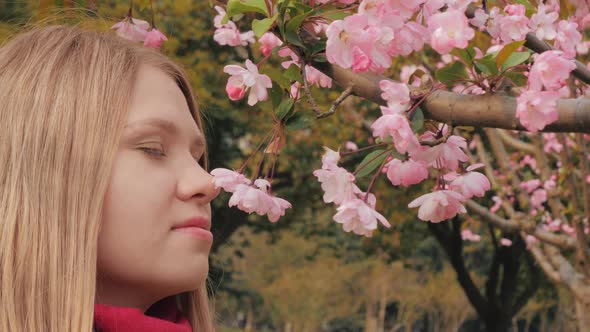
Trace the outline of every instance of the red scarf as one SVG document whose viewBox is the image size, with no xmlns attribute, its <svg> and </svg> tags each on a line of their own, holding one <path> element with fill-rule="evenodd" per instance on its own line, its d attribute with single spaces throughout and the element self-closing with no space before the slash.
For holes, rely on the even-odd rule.
<svg viewBox="0 0 590 332">
<path fill-rule="evenodd" d="M 191 326 L 187 318 L 176 306 L 174 297 L 169 297 L 153 305 L 145 314 L 137 308 L 112 306 L 101 304 L 95 304 L 94 311 L 94 330 L 97 332 L 192 332 Z"/>
</svg>

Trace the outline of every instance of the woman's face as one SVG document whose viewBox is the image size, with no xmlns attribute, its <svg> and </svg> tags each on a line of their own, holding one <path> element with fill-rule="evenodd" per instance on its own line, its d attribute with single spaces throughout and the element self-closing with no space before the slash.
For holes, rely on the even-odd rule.
<svg viewBox="0 0 590 332">
<path fill-rule="evenodd" d="M 192 218 L 204 218 L 210 229 L 211 214 L 210 203 L 218 194 L 212 183 L 212 178 L 198 162 L 204 155 L 204 137 L 191 115 L 184 96 L 174 80 L 163 72 L 150 66 L 142 66 L 133 94 L 126 125 L 112 171 L 112 175 L 103 208 L 103 219 L 98 241 L 97 286 L 97 303 L 141 308 L 144 312 L 152 304 L 164 297 L 201 287 L 208 273 L 208 255 L 213 241 L 207 232 L 185 232 L 173 228 Z"/>
</svg>

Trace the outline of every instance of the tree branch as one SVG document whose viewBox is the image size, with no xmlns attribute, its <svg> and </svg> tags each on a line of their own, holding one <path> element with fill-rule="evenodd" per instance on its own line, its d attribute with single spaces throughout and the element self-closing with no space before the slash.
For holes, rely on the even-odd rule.
<svg viewBox="0 0 590 332">
<path fill-rule="evenodd" d="M 523 231 L 534 236 L 543 242 L 551 244 L 563 249 L 568 249 L 572 250 L 576 248 L 576 240 L 573 238 L 568 236 L 555 234 L 549 232 L 535 226 L 530 227 L 519 221 L 503 219 L 497 215 L 492 213 L 485 207 L 484 207 L 472 200 L 468 200 L 465 205 L 468 209 L 479 216 L 481 220 L 489 223 L 499 228 L 506 233 L 516 233 Z"/>
<path fill-rule="evenodd" d="M 499 128 L 526 131 L 516 117 L 516 98 L 502 95 L 465 95 L 439 90 L 427 97 L 421 107 L 426 118 L 456 126 L 466 126 Z M 381 91 L 379 87 L 379 81 L 389 79 L 383 76 L 364 73 L 354 73 L 350 70 L 344 69 L 326 62 L 317 62 L 312 65 L 332 78 L 337 84 L 345 88 L 353 85 L 352 94 L 369 100 L 381 105 L 387 105 L 381 97 Z M 575 99 L 562 99 L 557 102 L 558 120 L 546 126 L 543 131 L 548 132 L 575 132 L 590 133 L 590 98 L 579 98 Z"/>
</svg>

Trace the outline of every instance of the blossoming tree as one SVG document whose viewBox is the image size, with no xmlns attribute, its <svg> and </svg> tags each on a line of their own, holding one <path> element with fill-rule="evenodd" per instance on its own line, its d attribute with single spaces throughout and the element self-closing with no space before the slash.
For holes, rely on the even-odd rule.
<svg viewBox="0 0 590 332">
<path fill-rule="evenodd" d="M 238 170 L 214 169 L 215 184 L 232 194 L 229 204 L 249 213 L 264 215 L 276 223 L 292 205 L 272 192 L 272 181 L 277 160 L 289 133 L 285 128 L 302 129 L 335 113 L 343 101 L 352 94 L 374 102 L 382 114 L 365 125 L 375 141 L 359 148 L 360 142 L 342 142 L 342 147 L 326 147 L 319 169 L 312 171 L 324 191 L 324 201 L 338 206 L 333 218 L 345 231 L 369 237 L 381 227 L 390 227 L 388 220 L 378 212 L 374 184 L 383 175 L 392 187 L 431 184 L 431 190 L 409 202 L 408 209 L 418 208 L 417 217 L 428 223 L 441 242 L 449 240 L 443 221 L 460 218 L 475 218 L 501 231 L 501 237 L 490 231 L 495 247 L 510 247 L 513 241 L 523 241 L 549 278 L 570 290 L 576 301 L 576 316 L 580 332 L 590 330 L 590 251 L 587 238 L 590 207 L 587 141 L 590 130 L 590 101 L 586 96 L 590 72 L 584 64 L 589 45 L 581 33 L 590 23 L 589 6 L 583 1 L 538 3 L 521 0 L 508 3 L 464 0 L 306 0 L 232 0 L 216 6 L 214 40 L 221 45 L 257 49 L 260 58 L 250 57 L 242 64 L 228 64 L 223 71 L 228 75 L 226 93 L 232 101 L 247 100 L 248 106 L 269 102 L 275 112 L 259 121 L 271 121 L 275 125 L 253 154 L 262 154 L 254 174 L 244 174 L 251 157 Z M 161 32 L 132 17 L 131 10 L 126 19 L 113 27 L 120 35 L 156 48 L 166 39 Z M 337 84 L 343 91 L 328 110 L 322 110 L 313 98 L 312 89 L 330 89 Z M 342 159 L 354 153 L 367 154 L 354 171 L 342 167 Z M 487 309 L 481 293 L 467 292 L 470 302 L 480 314 Z M 407 57 L 419 58 L 421 63 L 399 69 L 396 62 Z M 479 236 L 467 228 L 459 230 L 464 241 L 479 241 Z M 469 278 L 458 278 L 464 289 L 475 287 Z M 371 176 L 367 188 L 359 187 L 358 178 Z M 278 67 L 268 59 L 280 59 Z M 437 64 L 425 60 L 435 57 Z"/>
</svg>

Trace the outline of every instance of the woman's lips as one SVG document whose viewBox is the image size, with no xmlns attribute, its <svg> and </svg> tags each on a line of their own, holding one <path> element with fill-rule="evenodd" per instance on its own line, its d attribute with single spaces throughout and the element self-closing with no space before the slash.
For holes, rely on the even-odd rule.
<svg viewBox="0 0 590 332">
<path fill-rule="evenodd" d="M 173 229 L 173 231 L 181 232 L 198 238 L 212 242 L 213 240 L 213 236 L 211 232 L 205 229 L 197 227 L 193 227 L 189 226 L 190 227 L 178 227 Z"/>
</svg>

